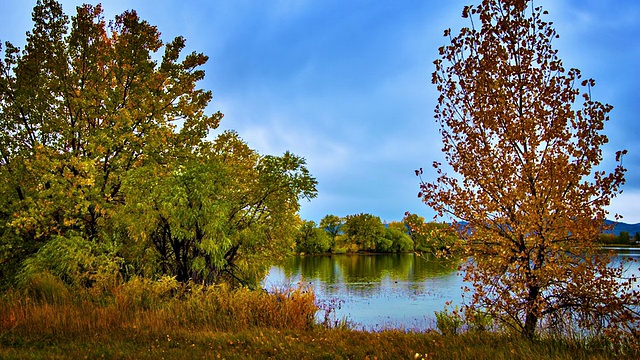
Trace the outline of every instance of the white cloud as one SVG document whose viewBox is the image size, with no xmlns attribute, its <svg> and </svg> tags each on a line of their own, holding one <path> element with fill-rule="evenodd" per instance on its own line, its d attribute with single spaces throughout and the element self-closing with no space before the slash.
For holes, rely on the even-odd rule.
<svg viewBox="0 0 640 360">
<path fill-rule="evenodd" d="M 640 223 L 640 190 L 634 189 L 629 191 L 625 191 L 612 200 L 608 209 L 609 213 L 609 218 L 613 219 L 616 213 L 624 217 L 620 221 L 633 224 Z"/>
</svg>

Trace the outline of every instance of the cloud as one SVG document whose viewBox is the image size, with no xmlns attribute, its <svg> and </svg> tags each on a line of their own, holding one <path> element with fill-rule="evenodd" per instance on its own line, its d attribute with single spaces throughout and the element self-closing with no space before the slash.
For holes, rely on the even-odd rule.
<svg viewBox="0 0 640 360">
<path fill-rule="evenodd" d="M 412 171 L 423 166 L 426 170 L 434 160 L 442 161 L 440 134 L 432 113 L 438 95 L 430 80 L 439 47 L 448 41 L 442 36 L 444 28 L 451 28 L 454 34 L 470 23 L 459 15 L 467 0 L 386 2 L 326 0 L 222 1 L 194 1 L 188 2 L 132 0 L 127 2 L 104 0 L 106 20 L 127 9 L 135 8 L 142 18 L 157 26 L 165 42 L 180 34 L 187 39 L 186 53 L 193 51 L 203 52 L 210 57 L 201 87 L 212 90 L 214 98 L 209 109 L 225 113 L 220 130 L 235 129 L 248 144 L 263 154 L 280 154 L 287 150 L 306 158 L 311 173 L 319 179 L 319 198 L 303 206 L 303 215 L 315 219 L 329 213 L 341 215 L 360 212 L 370 212 L 388 220 L 399 219 L 406 209 L 430 218 L 429 209 L 417 200 L 418 183 Z M 640 145 L 636 145 L 640 124 L 635 118 L 640 111 L 635 90 L 640 73 L 636 63 L 640 53 L 639 5 L 637 1 L 603 2 L 599 0 L 535 0 L 534 4 L 550 9 L 549 17 L 561 36 L 554 44 L 566 67 L 579 67 L 586 77 L 594 77 L 598 84 L 593 90 L 594 97 L 615 106 L 605 130 L 610 140 L 603 150 L 605 171 L 613 169 L 612 154 L 619 149 L 629 149 L 624 163 L 629 169 L 625 191 L 614 203 L 630 220 L 640 216 L 640 210 L 633 206 L 640 189 Z M 28 22 L 31 6 L 16 1 L 0 3 L 0 33 L 4 40 L 12 40 L 32 27 Z M 64 8 L 69 15 L 83 0 L 62 0 Z"/>
<path fill-rule="evenodd" d="M 625 191 L 620 195 L 612 200 L 608 210 L 610 214 L 609 218 L 613 219 L 613 215 L 618 214 L 624 217 L 620 220 L 623 222 L 633 224 L 640 223 L 640 189 L 631 189 L 633 190 Z"/>
</svg>

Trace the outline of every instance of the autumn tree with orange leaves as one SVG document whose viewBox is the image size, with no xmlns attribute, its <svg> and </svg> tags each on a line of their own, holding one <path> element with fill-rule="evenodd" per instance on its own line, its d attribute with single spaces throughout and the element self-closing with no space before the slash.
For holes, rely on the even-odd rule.
<svg viewBox="0 0 640 360">
<path fill-rule="evenodd" d="M 484 0 L 481 5 L 465 7 L 462 14 L 471 24 L 454 37 L 449 28 L 444 34 L 451 44 L 441 47 L 432 80 L 440 94 L 435 112 L 443 142 L 443 152 L 455 175 L 447 174 L 441 163 L 433 163 L 438 178 L 433 182 L 421 181 L 421 198 L 441 216 L 448 215 L 465 225 L 461 233 L 471 260 L 464 267 L 466 280 L 474 287 L 468 308 L 487 313 L 501 325 L 512 327 L 530 339 L 541 330 L 556 331 L 580 330 L 582 334 L 627 335 L 637 336 L 639 294 L 635 278 L 623 279 L 624 265 L 609 267 L 609 256 L 600 252 L 597 242 L 611 199 L 621 192 L 625 170 L 620 160 L 625 151 L 617 152 L 615 169 L 609 173 L 596 169 L 603 159 L 601 147 L 608 141 L 602 130 L 612 106 L 592 100 L 593 79 L 583 80 L 579 69 L 566 69 L 551 44 L 558 35 L 540 7 L 532 8 L 526 0 Z"/>
</svg>

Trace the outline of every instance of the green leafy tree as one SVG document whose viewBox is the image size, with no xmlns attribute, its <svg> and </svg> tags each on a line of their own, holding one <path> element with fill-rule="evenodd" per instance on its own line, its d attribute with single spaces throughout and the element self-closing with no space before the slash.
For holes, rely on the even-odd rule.
<svg viewBox="0 0 640 360">
<path fill-rule="evenodd" d="M 335 215 L 329 214 L 322 218 L 319 226 L 327 232 L 331 237 L 331 243 L 329 251 L 333 251 L 336 241 L 338 237 L 342 232 L 343 220 L 339 217 Z"/>
<path fill-rule="evenodd" d="M 208 284 L 229 280 L 254 287 L 268 268 L 270 262 L 287 254 L 293 247 L 300 198 L 311 198 L 315 196 L 315 181 L 308 173 L 303 159 L 287 153 L 281 157 L 260 156 L 252 150 L 233 132 L 224 132 L 213 144 L 205 143 L 194 158 L 169 167 L 165 165 L 141 167 L 137 176 L 131 177 L 124 190 L 129 201 L 123 209 L 122 222 L 127 224 L 128 232 L 134 241 L 150 243 L 159 255 L 158 264 L 162 273 L 175 276 L 181 282 L 191 280 Z"/>
<path fill-rule="evenodd" d="M 300 252 L 316 254 L 327 252 L 330 248 L 332 240 L 330 235 L 324 230 L 318 227 L 314 221 L 304 221 L 301 225 L 298 233 L 296 237 L 296 250 Z"/>
<path fill-rule="evenodd" d="M 329 214 L 322 219 L 319 226 L 330 234 L 334 239 L 341 233 L 341 229 L 343 225 L 343 220 L 339 217 L 335 215 Z"/>
<path fill-rule="evenodd" d="M 116 247 L 128 263 L 122 267 L 149 274 L 155 271 L 206 282 L 225 277 L 255 278 L 268 257 L 291 250 L 296 224 L 290 220 L 299 208 L 298 199 L 315 197 L 315 182 L 306 169 L 304 159 L 289 153 L 279 156 L 262 156 L 249 149 L 234 133 L 224 133 L 215 143 L 204 140 L 211 130 L 218 126 L 223 114 L 207 115 L 205 110 L 211 99 L 211 92 L 196 87 L 204 75 L 205 55 L 198 53 L 182 54 L 186 39 L 179 37 L 164 45 L 156 27 L 139 18 L 134 10 L 125 12 L 107 25 L 100 6 L 82 5 L 70 21 L 57 1 L 39 0 L 33 10 L 34 28 L 28 33 L 24 51 L 6 43 L 4 60 L 0 60 L 0 236 L 0 278 L 10 282 L 28 257 L 48 258 L 58 246 L 44 247 L 51 241 L 79 242 L 77 248 L 83 248 L 89 241 L 93 250 Z"/>
<path fill-rule="evenodd" d="M 438 178 L 434 183 L 422 182 L 420 196 L 441 216 L 449 214 L 468 223 L 467 231 L 460 232 L 474 260 L 465 264 L 466 280 L 473 284 L 471 307 L 487 312 L 491 317 L 531 338 L 541 326 L 558 329 L 565 325 L 598 334 L 637 334 L 639 293 L 633 279 L 622 278 L 623 266 L 608 266 L 608 257 L 600 254 L 597 239 L 607 213 L 605 209 L 624 182 L 624 168 L 619 163 L 612 173 L 596 170 L 602 159 L 601 147 L 608 141 L 602 130 L 612 107 L 594 100 L 592 96 L 593 80 L 582 80 L 578 69 L 566 70 L 551 43 L 558 36 L 541 8 L 530 9 L 527 0 L 483 0 L 481 5 L 464 7 L 463 17 L 472 19 L 471 28 L 464 28 L 455 37 L 446 29 L 451 44 L 441 47 L 432 80 L 440 94 L 435 113 L 441 128 L 444 155 L 456 175 L 448 175 L 439 163 L 434 163 Z M 617 152 L 619 162 L 624 152 Z"/>
<path fill-rule="evenodd" d="M 382 252 L 404 252 L 413 251 L 414 247 L 414 244 L 411 238 L 404 232 L 396 227 L 388 226 L 385 230 L 383 237 L 383 240 L 379 241 L 377 251 Z"/>
<path fill-rule="evenodd" d="M 413 242 L 416 251 L 429 252 L 440 255 L 447 255 L 456 251 L 456 246 L 459 242 L 459 238 L 456 232 L 452 227 L 445 223 L 426 223 L 424 218 L 415 214 L 406 213 L 403 221 Z"/>
<path fill-rule="evenodd" d="M 393 221 L 387 224 L 388 229 L 389 228 L 397 230 L 408 235 L 409 235 L 410 231 L 410 230 L 406 225 L 404 222 Z"/>
<path fill-rule="evenodd" d="M 414 249 L 417 251 L 430 251 L 431 249 L 428 238 L 428 234 L 425 227 L 426 225 L 424 217 L 406 212 L 403 221 L 408 231 L 408 234 L 411 238 L 414 243 Z"/>
<path fill-rule="evenodd" d="M 384 239 L 385 227 L 379 217 L 369 214 L 360 213 L 362 214 L 350 215 L 345 218 L 345 222 L 342 229 L 348 240 L 352 244 L 356 244 L 359 250 L 368 251 L 376 251 L 377 247 L 379 247 L 378 243 Z"/>
<path fill-rule="evenodd" d="M 221 120 L 222 114 L 204 115 L 204 109 L 211 98 L 211 92 L 196 89 L 196 84 L 205 74 L 198 68 L 208 60 L 203 54 L 192 53 L 178 61 L 185 42 L 180 36 L 164 47 L 164 55 L 159 65 L 151 57 L 163 47 L 156 28 L 139 19 L 134 11 L 122 13 L 108 27 L 102 17 L 101 6 L 82 5 L 71 20 L 71 26 L 59 3 L 51 0 L 38 1 L 33 12 L 34 28 L 27 35 L 27 42 L 23 52 L 7 42 L 4 61 L 0 62 L 0 170 L 3 210 L 1 214 L 0 239 L 3 251 L 2 278 L 10 278 L 19 263 L 55 236 L 65 236 L 70 233 L 92 241 L 111 241 L 109 231 L 113 211 L 123 203 L 122 184 L 128 172 L 148 162 L 169 162 L 181 153 L 188 152 Z"/>
</svg>

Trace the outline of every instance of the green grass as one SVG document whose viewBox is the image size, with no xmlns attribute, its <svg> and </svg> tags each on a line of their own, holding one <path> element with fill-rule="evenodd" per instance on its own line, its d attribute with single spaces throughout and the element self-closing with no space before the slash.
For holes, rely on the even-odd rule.
<svg viewBox="0 0 640 360">
<path fill-rule="evenodd" d="M 266 359 L 545 359 L 589 359 L 638 358 L 638 354 L 617 354 L 589 343 L 552 338 L 529 341 L 517 336 L 504 333 L 474 332 L 445 336 L 435 331 L 416 333 L 394 330 L 375 332 L 358 331 L 342 327 L 330 329 L 314 322 L 316 308 L 314 295 L 303 288 L 282 290 L 274 293 L 222 287 L 182 289 L 170 281 L 152 282 L 138 279 L 109 290 L 108 294 L 76 294 L 58 289 L 52 284 L 31 289 L 28 293 L 6 293 L 0 299 L 0 359 L 218 359 Z"/>
<path fill-rule="evenodd" d="M 341 329 L 281 330 L 266 328 L 256 328 L 233 332 L 215 332 L 198 329 L 172 329 L 162 332 L 124 330 L 119 332 L 87 335 L 82 337 L 6 336 L 2 339 L 0 353 L 1 359 L 81 359 L 85 358 L 132 359 L 173 359 L 220 358 L 233 359 L 250 358 L 305 359 L 521 359 L 599 359 L 622 358 L 618 355 L 599 350 L 591 350 L 584 345 L 552 340 L 531 342 L 503 334 L 465 334 L 458 336 L 443 336 L 435 332 L 418 334 L 395 331 L 387 331 L 375 333 Z"/>
</svg>

